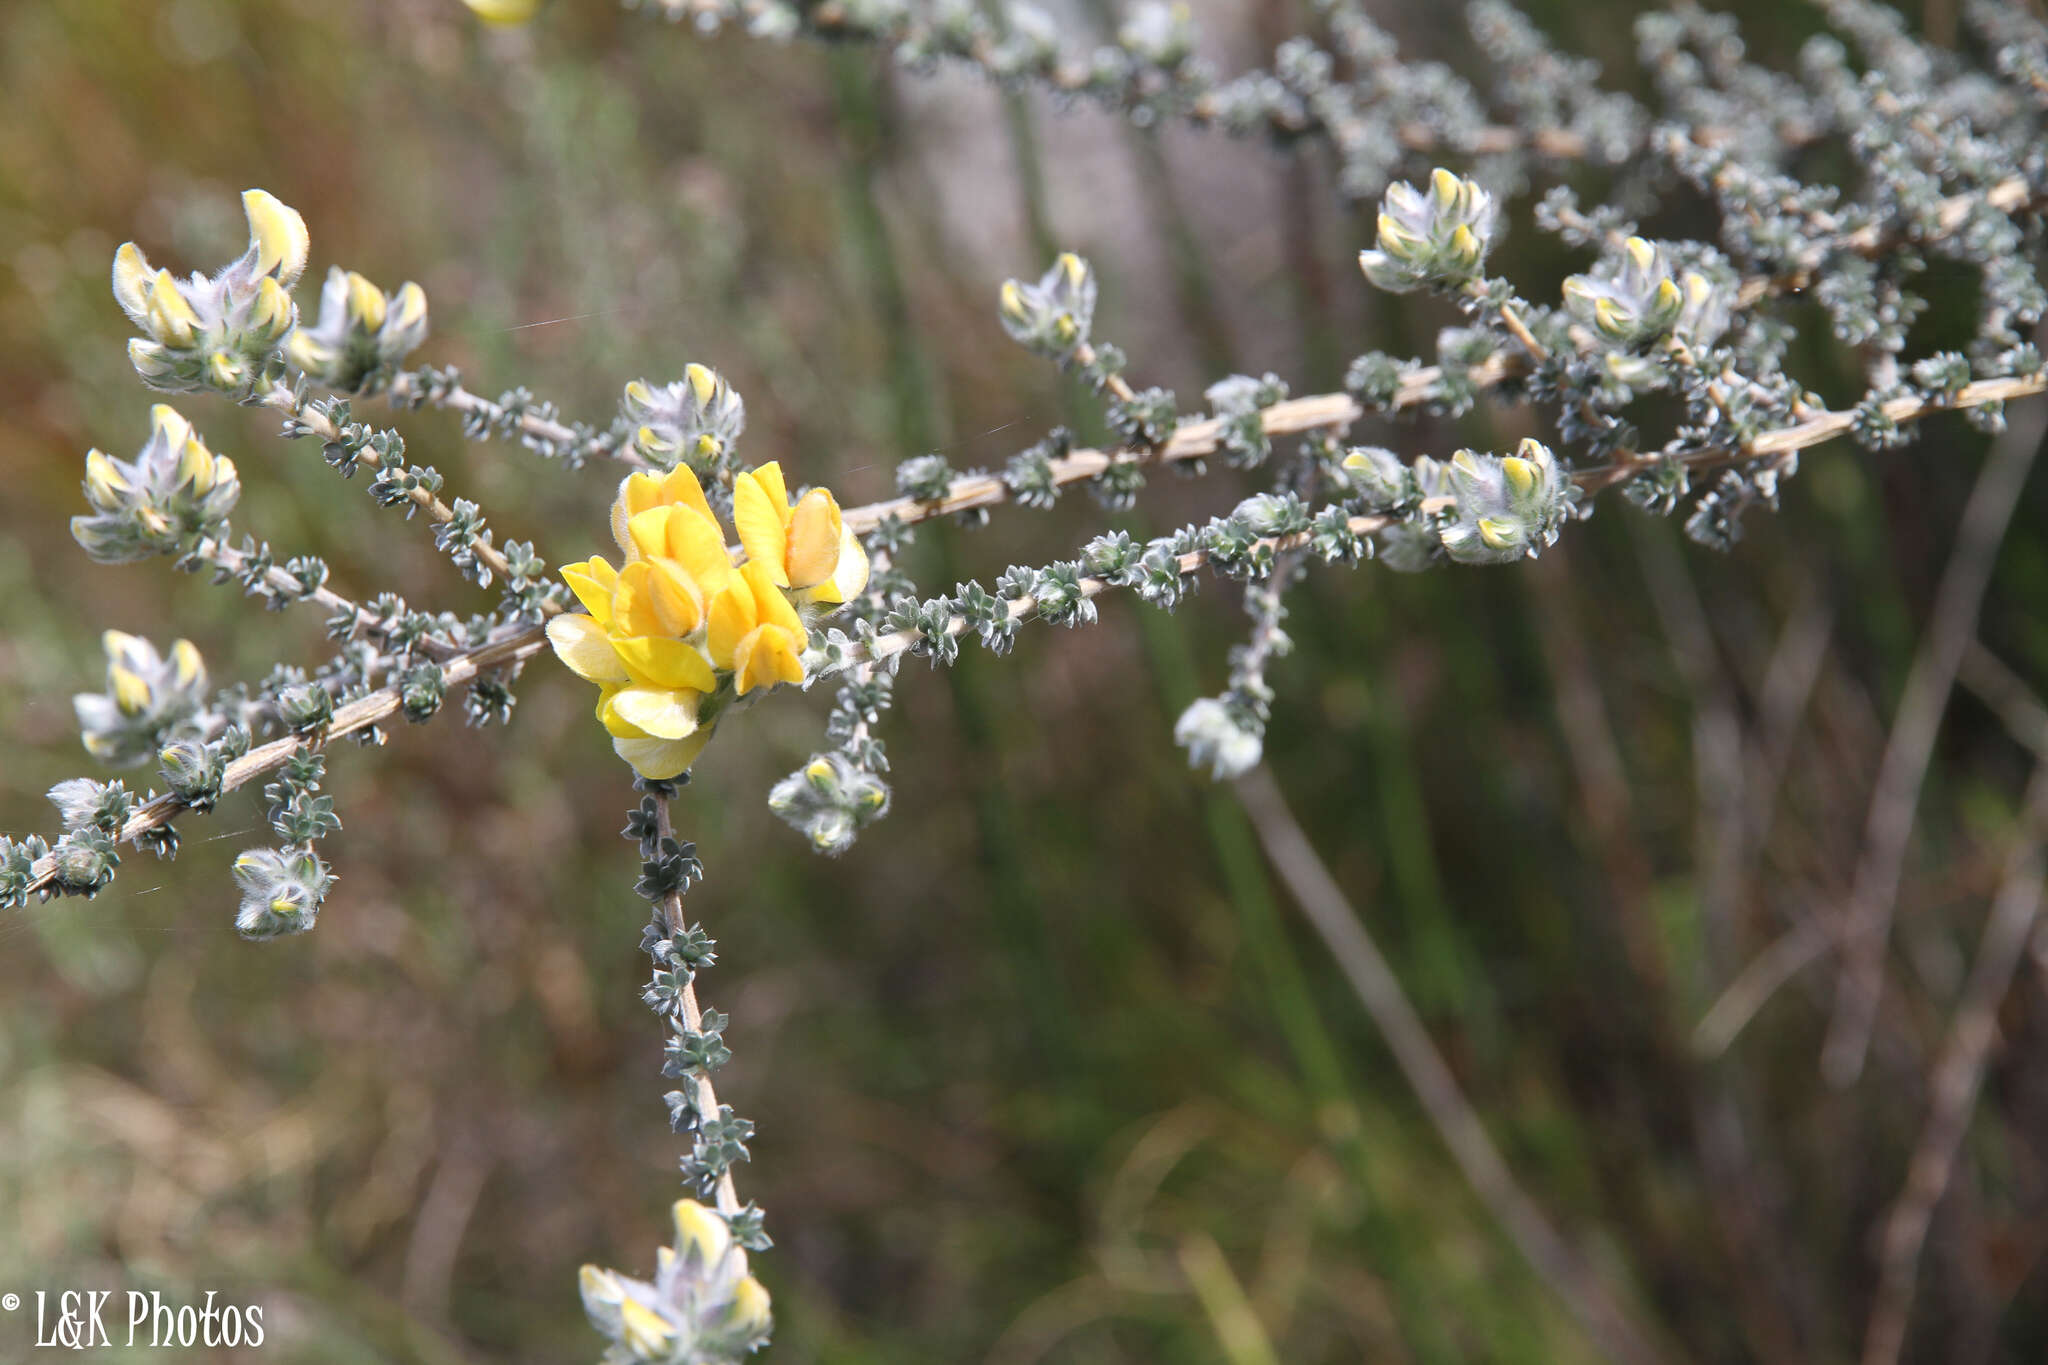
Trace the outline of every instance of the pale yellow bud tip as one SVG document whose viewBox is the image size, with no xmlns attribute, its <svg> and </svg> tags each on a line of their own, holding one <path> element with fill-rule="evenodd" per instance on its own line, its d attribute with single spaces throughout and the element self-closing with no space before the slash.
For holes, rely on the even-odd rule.
<svg viewBox="0 0 2048 1365">
<path fill-rule="evenodd" d="M 717 384 L 717 374 L 708 367 L 698 363 L 693 363 L 686 366 L 685 375 L 700 405 L 708 404 L 714 395 Z"/>
<path fill-rule="evenodd" d="M 126 667 L 116 665 L 109 668 L 109 678 L 117 705 L 126 714 L 137 714 L 148 705 L 150 698 L 150 689 L 142 677 Z"/>
<path fill-rule="evenodd" d="M 1628 238 L 1623 246 L 1638 270 L 1648 271 L 1654 263 L 1655 251 L 1651 244 L 1641 237 L 1637 236 Z"/>
<path fill-rule="evenodd" d="M 348 308 L 351 315 L 365 330 L 376 331 L 383 326 L 388 310 L 387 301 L 381 289 L 360 273 L 350 271 L 347 276 Z"/>
<path fill-rule="evenodd" d="M 177 679 L 181 686 L 189 686 L 204 675 L 203 662 L 197 648 L 189 640 L 179 639 L 173 646 L 172 657 Z"/>
<path fill-rule="evenodd" d="M 423 289 L 417 283 L 407 282 L 401 288 L 393 301 L 396 309 L 396 323 L 400 328 L 411 329 L 424 326 L 428 310 L 427 298 Z"/>
<path fill-rule="evenodd" d="M 146 306 L 146 285 L 151 273 L 146 259 L 137 245 L 131 241 L 118 248 L 113 262 L 112 283 L 114 296 L 123 309 L 132 315 L 142 312 Z"/>
<path fill-rule="evenodd" d="M 749 1275 L 736 1286 L 727 1313 L 727 1325 L 737 1330 L 754 1333 L 765 1328 L 770 1318 L 770 1300 L 767 1292 L 757 1279 Z"/>
<path fill-rule="evenodd" d="M 1537 474 L 1536 467 L 1525 459 L 1511 456 L 1502 460 L 1503 472 L 1508 482 L 1517 493 L 1526 495 L 1534 486 Z"/>
<path fill-rule="evenodd" d="M 173 444 L 181 444 L 192 435 L 192 426 L 176 409 L 167 404 L 153 404 L 150 415 L 154 432 Z"/>
<path fill-rule="evenodd" d="M 132 488 L 131 482 L 121 475 L 110 458 L 97 449 L 90 449 L 86 457 L 86 481 L 90 495 L 96 503 L 110 503 Z"/>
<path fill-rule="evenodd" d="M 684 1199 L 676 1201 L 672 1211 L 676 1235 L 676 1251 L 683 1256 L 695 1251 L 701 1263 L 707 1265 L 720 1261 L 731 1244 L 730 1229 L 722 1216 L 694 1200 Z"/>
<path fill-rule="evenodd" d="M 303 219 L 300 214 L 266 191 L 253 189 L 244 192 L 243 202 L 260 270 L 276 275 L 287 287 L 296 281 L 304 270 L 309 250 L 309 236 Z"/>
<path fill-rule="evenodd" d="M 1459 178 L 1447 169 L 1439 167 L 1432 171 L 1432 190 L 1439 203 L 1447 207 L 1456 201 L 1462 187 Z"/>
</svg>

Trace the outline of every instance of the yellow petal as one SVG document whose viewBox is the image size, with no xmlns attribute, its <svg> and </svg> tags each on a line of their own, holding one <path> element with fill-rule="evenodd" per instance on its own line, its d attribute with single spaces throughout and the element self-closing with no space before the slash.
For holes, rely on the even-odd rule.
<svg viewBox="0 0 2048 1365">
<path fill-rule="evenodd" d="M 633 1352 L 636 1359 L 660 1359 L 669 1355 L 669 1349 L 676 1336 L 676 1329 L 661 1316 L 638 1301 L 628 1298 L 620 1304 L 622 1331 L 621 1342 Z M 464 0 L 481 14 L 486 0 Z M 493 19 L 497 23 L 524 22 L 520 20 Z M 491 8 L 500 8 L 493 0 Z"/>
<path fill-rule="evenodd" d="M 148 296 L 147 313 L 150 326 L 159 340 L 168 344 L 183 346 L 191 344 L 199 318 L 178 287 L 174 276 L 166 269 L 158 272 L 151 282 Z"/>
<path fill-rule="evenodd" d="M 202 495 L 213 487 L 215 476 L 215 459 L 199 439 L 195 436 L 188 438 L 184 444 L 175 476 L 176 483 Z"/>
<path fill-rule="evenodd" d="M 734 486 L 734 523 L 740 540 L 750 561 L 762 565 L 777 586 L 788 586 L 789 580 L 785 560 L 788 548 L 788 511 L 781 495 L 779 469 L 773 463 L 737 476 Z M 771 470 L 775 471 L 772 482 L 765 476 Z"/>
<path fill-rule="evenodd" d="M 97 506 L 105 507 L 118 501 L 120 495 L 133 489 L 131 481 L 121 474 L 110 457 L 95 448 L 88 451 L 85 463 L 85 481 L 89 498 Z"/>
<path fill-rule="evenodd" d="M 698 707 L 703 694 L 695 690 L 634 686 L 621 689 L 610 698 L 611 711 L 620 719 L 644 732 L 648 737 L 667 740 L 684 739 L 698 729 Z"/>
<path fill-rule="evenodd" d="M 263 190 L 253 189 L 244 192 L 243 201 L 253 244 L 257 251 L 259 270 L 276 275 L 286 288 L 297 281 L 305 266 L 309 249 L 309 238 L 303 218 L 294 210 Z"/>
<path fill-rule="evenodd" d="M 829 604 L 848 603 L 865 591 L 870 575 L 870 559 L 850 527 L 842 526 L 840 557 L 832 578 L 817 590 L 817 600 Z"/>
<path fill-rule="evenodd" d="M 743 695 L 757 687 L 771 687 L 777 683 L 796 683 L 802 680 L 804 673 L 795 641 L 788 631 L 778 626 L 762 625 L 743 638 L 735 650 L 735 688 Z"/>
<path fill-rule="evenodd" d="M 759 614 L 753 594 L 745 583 L 731 583 L 714 598 L 707 614 L 707 641 L 713 662 L 719 667 L 729 669 L 735 667 L 735 652 L 742 639 L 758 625 Z"/>
<path fill-rule="evenodd" d="M 145 680 L 137 673 L 121 665 L 116 664 L 109 667 L 108 674 L 117 705 L 122 712 L 132 715 L 141 712 L 150 702 L 150 690 Z"/>
<path fill-rule="evenodd" d="M 585 562 L 565 565 L 561 571 L 561 576 L 594 619 L 602 625 L 610 622 L 612 615 L 612 597 L 618 578 L 617 573 L 603 557 L 594 557 Z"/>
<path fill-rule="evenodd" d="M 765 625 L 776 625 L 792 633 L 800 644 L 807 642 L 807 635 L 799 615 L 784 593 L 778 589 L 764 566 L 754 560 L 740 567 L 740 573 L 752 592 L 758 621 Z"/>
<path fill-rule="evenodd" d="M 680 505 L 694 509 L 716 528 L 716 519 L 696 473 L 688 465 L 682 465 L 670 472 L 660 483 L 660 499 L 663 503 Z"/>
<path fill-rule="evenodd" d="M 145 256 L 132 240 L 118 248 L 114 258 L 112 273 L 112 288 L 115 299 L 126 313 L 137 322 L 141 322 L 145 314 L 147 301 L 146 291 L 152 273 Z"/>
<path fill-rule="evenodd" d="M 686 366 L 685 375 L 693 390 L 700 407 L 709 404 L 716 388 L 717 377 L 715 372 L 700 363 L 693 363 Z"/>
<path fill-rule="evenodd" d="M 791 516 L 786 563 L 789 586 L 799 589 L 813 586 L 829 578 L 837 565 L 841 547 L 842 518 L 836 502 L 828 491 L 816 488 L 800 499 Z"/>
<path fill-rule="evenodd" d="M 724 1325 L 736 1334 L 749 1335 L 765 1332 L 771 1322 L 769 1294 L 757 1279 L 749 1275 L 735 1286 L 724 1316 Z"/>
<path fill-rule="evenodd" d="M 645 734 L 636 727 L 626 722 L 616 714 L 612 704 L 613 700 L 627 683 L 602 684 L 595 710 L 596 718 L 614 738 L 646 738 Z"/>
<path fill-rule="evenodd" d="M 610 645 L 629 673 L 643 685 L 661 688 L 685 688 L 707 693 L 715 687 L 715 679 L 710 665 L 696 648 L 677 640 L 654 637 L 614 637 Z"/>
<path fill-rule="evenodd" d="M 285 354 L 294 367 L 309 374 L 324 373 L 333 363 L 337 354 L 336 349 L 321 342 L 304 330 L 294 331 L 285 344 Z"/>
<path fill-rule="evenodd" d="M 633 767 L 640 776 L 652 780 L 666 780 L 674 778 L 685 772 L 701 753 L 713 733 L 711 728 L 705 726 L 689 737 L 679 740 L 617 737 L 613 742 L 614 751 Z"/>
<path fill-rule="evenodd" d="M 672 509 L 667 525 L 665 551 L 694 581 L 701 593 L 707 598 L 723 588 L 731 575 L 731 566 L 724 540 L 714 519 L 686 505 L 677 505 Z"/>
<path fill-rule="evenodd" d="M 664 461 L 676 451 L 677 444 L 674 440 L 659 433 L 651 425 L 641 424 L 637 429 L 635 439 L 641 449 L 649 454 L 650 458 L 660 458 Z"/>
<path fill-rule="evenodd" d="M 574 614 L 561 614 L 550 619 L 546 628 L 547 637 L 561 661 L 581 678 L 601 684 L 629 682 L 630 675 L 602 626 L 591 617 Z"/>
<path fill-rule="evenodd" d="M 412 281 L 403 285 L 394 299 L 395 309 L 391 322 L 401 331 L 423 329 L 426 325 L 428 310 L 427 298 L 422 287 Z"/>
<path fill-rule="evenodd" d="M 774 506 L 782 510 L 785 522 L 788 516 L 788 498 L 786 484 L 778 462 L 772 461 L 759 466 L 752 472 L 764 491 L 768 494 Z"/>
<path fill-rule="evenodd" d="M 730 1229 L 724 1218 L 695 1200 L 682 1199 L 673 1204 L 672 1215 L 676 1233 L 675 1251 L 687 1261 L 694 1255 L 698 1266 L 708 1267 L 720 1261 L 732 1244 Z"/>
<path fill-rule="evenodd" d="M 154 434 L 161 436 L 171 447 L 177 447 L 192 436 L 193 430 L 190 423 L 175 409 L 167 404 L 154 404 L 151 409 L 151 418 Z"/>
<path fill-rule="evenodd" d="M 367 330 L 374 331 L 382 329 L 388 312 L 388 305 L 384 293 L 366 277 L 357 272 L 351 271 L 346 274 L 348 309 L 351 318 Z"/>
<path fill-rule="evenodd" d="M 667 555 L 667 525 L 673 509 L 665 505 L 651 507 L 633 514 L 628 523 L 628 532 L 640 557 Z"/>
<path fill-rule="evenodd" d="M 645 580 L 654 606 L 664 626 L 664 633 L 677 638 L 695 633 L 703 618 L 703 595 L 697 583 L 672 559 L 649 560 L 650 568 Z"/>
<path fill-rule="evenodd" d="M 649 580 L 651 567 L 646 561 L 637 559 L 621 568 L 612 603 L 613 617 L 609 627 L 623 636 L 659 636 L 666 633 L 666 625 L 658 609 Z"/>
<path fill-rule="evenodd" d="M 1505 478 L 1516 494 L 1527 495 L 1534 486 L 1536 479 L 1536 468 L 1530 461 L 1514 456 L 1509 456 L 1502 459 L 1501 464 Z"/>
<path fill-rule="evenodd" d="M 202 681 L 205 676 L 203 661 L 196 647 L 188 640 L 180 639 L 174 643 L 171 654 L 176 680 L 180 687 L 189 688 Z"/>
</svg>

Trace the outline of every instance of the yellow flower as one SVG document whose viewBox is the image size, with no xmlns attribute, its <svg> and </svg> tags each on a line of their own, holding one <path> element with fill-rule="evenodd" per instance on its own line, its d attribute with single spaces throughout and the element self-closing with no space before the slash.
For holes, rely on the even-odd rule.
<svg viewBox="0 0 2048 1365">
<path fill-rule="evenodd" d="M 868 570 L 867 556 L 844 523 L 840 510 L 829 490 L 813 489 L 791 507 L 778 463 L 771 462 L 736 477 L 733 492 L 735 529 L 750 561 L 762 563 L 775 586 L 810 592 L 809 600 L 832 606 L 845 602 L 865 588 Z"/>
<path fill-rule="evenodd" d="M 829 493 L 818 489 L 791 508 L 779 468 L 772 464 L 737 477 L 734 516 L 747 559 L 737 566 L 697 475 L 686 465 L 666 473 L 636 473 L 623 480 L 611 511 L 612 530 L 623 557 L 618 567 L 601 557 L 564 566 L 561 575 L 589 614 L 556 616 L 546 626 L 550 642 L 565 665 L 600 689 L 597 713 L 619 752 L 643 777 L 665 779 L 681 774 L 700 754 L 726 705 L 738 695 L 804 679 L 802 655 L 809 641 L 802 608 L 830 608 L 863 589 L 869 561 Z"/>
<path fill-rule="evenodd" d="M 735 688 L 741 696 L 756 687 L 799 682 L 805 677 L 800 656 L 809 639 L 797 611 L 774 582 L 768 565 L 752 558 L 739 569 L 739 581 L 730 584 L 711 602 L 706 638 L 714 664 L 733 672 Z"/>
</svg>

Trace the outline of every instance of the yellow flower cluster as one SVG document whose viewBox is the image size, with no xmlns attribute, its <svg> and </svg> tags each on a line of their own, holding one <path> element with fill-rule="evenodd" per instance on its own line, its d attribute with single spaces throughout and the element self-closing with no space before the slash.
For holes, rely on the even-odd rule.
<svg viewBox="0 0 2048 1365">
<path fill-rule="evenodd" d="M 546 628 L 554 650 L 570 669 L 601 688 L 597 716 L 613 737 L 615 751 L 647 779 L 675 778 L 695 762 L 725 705 L 757 689 L 803 681 L 809 622 L 856 597 L 867 585 L 869 561 L 829 491 L 813 489 L 792 505 L 778 464 L 770 463 L 738 475 L 733 486 L 733 519 L 743 555 L 736 564 L 698 478 L 686 465 L 666 474 L 636 473 L 624 479 L 612 511 L 613 531 L 625 561 L 617 568 L 601 556 L 562 568 L 563 578 L 590 614 L 556 616 Z"/>
</svg>

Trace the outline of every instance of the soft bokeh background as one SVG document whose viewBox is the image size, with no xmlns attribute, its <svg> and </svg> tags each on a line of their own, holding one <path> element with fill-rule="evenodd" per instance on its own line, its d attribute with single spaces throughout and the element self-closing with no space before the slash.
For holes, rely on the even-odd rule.
<svg viewBox="0 0 2048 1365">
<path fill-rule="evenodd" d="M 1371 296 L 1349 264 L 1363 221 L 1334 202 L 1327 163 L 1179 129 L 1150 142 L 1096 111 L 1006 102 L 964 74 L 908 79 L 870 53 L 697 38 L 592 0 L 556 0 L 531 34 L 486 35 L 453 0 L 10 0 L 0 30 L 0 830 L 50 830 L 45 787 L 85 770 L 68 696 L 99 685 L 101 628 L 194 639 L 222 682 L 320 656 L 319 612 L 256 619 L 234 592 L 151 565 L 93 567 L 66 536 L 87 445 L 132 452 L 152 401 L 128 372 L 105 270 L 124 237 L 179 267 L 213 266 L 241 248 L 236 191 L 260 184 L 305 213 L 314 259 L 426 286 L 437 330 L 422 357 L 602 420 L 624 380 L 714 363 L 748 398 L 746 453 L 862 500 L 887 493 L 895 459 L 929 449 L 992 467 L 1069 415 L 1072 394 L 1000 335 L 993 286 L 1041 267 L 1051 241 L 1090 254 L 1105 284 L 1098 330 L 1191 404 L 1208 378 L 1267 368 L 1316 393 L 1369 345 L 1428 354 L 1440 312 Z M 1264 866 L 1235 802 L 1187 771 L 1169 736 L 1180 706 L 1221 686 L 1239 607 L 1219 586 L 1169 620 L 1120 599 L 1087 631 L 1027 627 L 1011 659 L 906 671 L 888 730 L 898 805 L 845 859 L 817 860 L 764 809 L 766 787 L 817 744 L 823 698 L 781 697 L 723 733 L 678 812 L 709 870 L 687 905 L 722 945 L 702 991 L 733 1018 L 723 1091 L 760 1129 L 740 1185 L 768 1209 L 780 1361 L 1211 1362 L 1233 1358 L 1184 1271 L 1214 1245 L 1284 1361 L 1578 1362 L 1596 1357 L 1469 1194 L 1355 999 Z M 1697 1060 L 1688 1036 L 1743 963 L 1845 898 L 1877 757 L 1985 438 L 1945 421 L 1903 453 L 1815 452 L 1780 517 L 1719 558 L 1616 504 L 1538 564 L 1497 572 L 1316 571 L 1298 592 L 1269 751 L 1276 774 L 1528 1189 L 1689 1361 L 1831 1361 L 1854 1352 L 1873 1282 L 1873 1230 L 1898 1191 L 1938 1046 L 2009 842 L 2028 754 L 1977 699 L 1953 702 L 1909 861 L 1878 1049 L 1860 1086 L 1832 1093 L 1814 1067 L 1835 973 L 1825 957 L 1789 981 L 1723 1059 Z M 314 934 L 259 947 L 234 936 L 229 860 L 266 837 L 256 791 L 185 822 L 175 864 L 129 861 L 109 894 L 0 917 L 0 1289 L 122 1287 L 267 1305 L 273 1359 L 543 1362 L 595 1356 L 573 1289 L 585 1259 L 645 1272 L 676 1188 L 622 820 L 631 796 L 575 682 L 546 660 L 529 669 L 509 731 L 400 727 L 384 750 L 334 753 L 339 887 Z M 2002 1050 L 1924 1262 L 1917 1358 L 2010 1363 L 2048 1358 L 2048 1000 L 2038 951 L 2001 1010 Z M 184 408 L 243 472 L 238 528 L 329 559 L 340 591 L 478 606 L 428 541 L 251 414 L 199 399 Z M 402 421 L 416 454 L 557 562 L 601 548 L 610 473 L 565 474 L 426 413 Z M 913 568 L 932 585 L 1058 557 L 1111 524 L 1152 531 L 1228 508 L 1247 485 L 1222 471 L 1155 484 L 1129 519 L 1082 499 L 922 537 Z M 2027 683 L 2048 678 L 2048 494 L 2035 487 L 2000 558 L 1982 638 Z M 1256 62 L 1300 17 L 1279 0 L 1203 0 L 1207 52 L 1230 70 Z M 1539 4 L 1536 20 L 1637 88 L 1622 3 Z M 1527 413 L 1484 409 L 1466 421 L 1359 431 L 1412 454 L 1523 435 Z M 1372 7 L 1412 50 L 1477 70 L 1452 8 Z M 1537 297 L 1582 263 L 1519 218 L 1504 260 Z M 1818 20 L 1803 8 L 1746 4 L 1752 53 L 1783 65 Z M 1840 357 L 1795 352 L 1812 387 L 1850 392 Z M 1967 328 L 1967 278 L 1919 339 Z M 0 1359 L 26 1356 L 30 1325 L 0 1317 Z M 1747 855 L 1729 830 L 1760 814 L 1766 831 Z M 1682 200 L 1655 231 L 1704 230 Z"/>
</svg>

